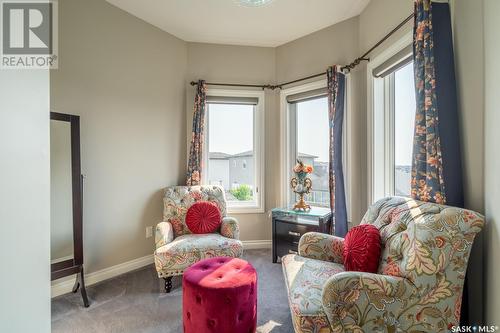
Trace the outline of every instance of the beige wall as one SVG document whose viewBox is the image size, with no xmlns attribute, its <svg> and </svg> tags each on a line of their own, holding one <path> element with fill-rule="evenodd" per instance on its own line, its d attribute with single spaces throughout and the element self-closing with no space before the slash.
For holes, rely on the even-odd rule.
<svg viewBox="0 0 500 333">
<path fill-rule="evenodd" d="M 500 52 L 500 45 L 498 41 L 498 33 L 500 29 L 500 2 L 496 0 L 484 0 L 484 52 L 485 82 L 484 86 L 485 104 L 485 208 L 487 223 L 485 232 L 486 276 L 486 324 L 491 325 L 500 325 L 500 285 L 499 281 L 500 271 L 500 193 L 500 154 L 499 150 L 500 134 L 499 128 L 500 124 L 500 66 L 498 62 L 498 56 Z"/>
<path fill-rule="evenodd" d="M 186 160 L 185 137 L 185 78 L 187 59 L 186 43 L 122 11 L 102 0 L 61 0 L 59 4 L 59 69 L 51 72 L 51 107 L 54 111 L 79 115 L 81 119 L 81 149 L 82 171 L 86 176 L 84 187 L 84 253 L 87 272 L 91 272 L 147 255 L 151 255 L 154 247 L 154 240 L 145 238 L 145 227 L 154 225 L 162 219 L 162 187 L 180 183 L 184 178 Z"/>
<path fill-rule="evenodd" d="M 413 0 L 372 0 L 360 16 L 337 24 L 276 48 L 234 46 L 184 42 L 141 21 L 100 0 L 87 1 L 61 0 L 60 5 L 60 68 L 52 74 L 52 108 L 57 111 L 82 115 L 82 154 L 83 172 L 87 174 L 85 189 L 85 251 L 87 267 L 92 271 L 150 254 L 153 248 L 153 242 L 144 238 L 144 227 L 161 220 L 161 187 L 184 183 L 188 142 L 190 137 L 194 90 L 188 83 L 192 80 L 203 79 L 209 81 L 259 84 L 283 82 L 324 71 L 329 65 L 347 63 L 364 52 L 412 12 Z M 484 207 L 483 164 L 484 158 L 482 132 L 483 127 L 482 68 L 472 74 L 470 69 L 482 61 L 481 12 L 466 0 L 455 0 L 453 4 L 458 85 L 460 96 L 461 123 L 464 143 L 466 206 L 482 212 Z M 350 73 L 351 93 L 351 130 L 348 138 L 352 153 L 348 156 L 352 186 L 350 195 L 353 224 L 358 224 L 367 207 L 367 121 L 366 62 Z M 238 214 L 242 240 L 263 240 L 271 238 L 271 227 L 267 210 L 280 205 L 279 130 L 279 91 L 266 91 L 266 214 Z M 370 56 L 375 55 L 411 29 L 411 22 Z"/>
<path fill-rule="evenodd" d="M 327 67 L 336 64 L 346 64 L 353 60 L 358 54 L 358 18 L 355 17 L 316 32 L 280 46 L 276 48 L 276 78 L 279 83 L 293 80 L 326 71 Z"/>
<path fill-rule="evenodd" d="M 0 234 L 1 271 L 0 278 L 0 332 L 11 332 L 15 333 L 32 332 L 50 333 L 50 234 L 49 111 L 49 75 L 48 70 L 1 70 L 0 77 Z"/>
<path fill-rule="evenodd" d="M 330 66 L 336 64 L 343 65 L 350 62 L 358 56 L 358 31 L 359 21 L 357 17 L 344 21 L 293 41 L 276 48 L 276 80 L 281 83 L 323 72 Z M 348 113 L 345 118 L 350 121 L 348 125 L 350 131 L 347 132 L 348 148 L 346 168 L 346 177 L 350 178 L 351 189 L 348 193 L 350 205 L 351 219 L 354 224 L 358 224 L 366 208 L 366 191 L 364 191 L 366 178 L 366 172 L 363 166 L 366 165 L 366 120 L 365 113 L 359 109 L 358 94 L 355 92 L 359 83 L 357 76 L 354 74 L 349 76 L 352 97 L 350 101 L 352 105 L 348 106 Z M 275 112 L 279 114 L 279 102 L 277 99 L 277 107 Z M 275 131 L 277 141 L 279 139 L 279 132 Z M 312 80 L 325 79 L 320 77 Z"/>
<path fill-rule="evenodd" d="M 223 82 L 257 84 L 275 83 L 275 49 L 264 47 L 251 47 L 196 43 L 188 43 L 188 68 L 186 86 L 186 103 L 187 107 L 186 116 L 186 142 L 188 146 L 191 135 L 194 96 L 195 90 L 188 83 L 194 80 L 203 79 L 210 82 Z M 277 165 L 279 161 L 279 144 L 276 140 L 276 129 L 278 125 L 278 117 L 276 107 L 275 95 L 272 91 L 266 90 L 265 100 L 266 124 L 265 135 L 266 139 L 265 158 L 266 169 L 265 192 L 266 203 L 264 207 L 268 210 L 276 206 L 279 187 L 279 169 Z M 256 214 L 229 214 L 238 218 L 240 225 L 240 235 L 242 240 L 271 240 L 271 225 L 267 212 Z"/>
<path fill-rule="evenodd" d="M 187 82 L 194 80 L 203 79 L 210 82 L 223 82 L 257 84 L 263 84 L 281 82 L 298 78 L 309 75 L 313 73 L 325 71 L 328 66 L 335 63 L 342 64 L 353 58 L 357 51 L 357 17 L 275 48 L 251 47 L 195 43 L 188 43 L 188 67 Z M 266 198 L 265 213 L 257 214 L 230 214 L 237 217 L 240 222 L 242 240 L 271 240 L 271 225 L 269 215 L 269 210 L 280 205 L 281 174 L 280 165 L 280 127 L 279 90 L 273 91 L 266 89 L 266 95 L 265 164 L 265 188 Z M 186 130 L 187 145 L 189 144 L 192 118 L 194 94 L 194 88 L 186 84 L 187 89 L 186 100 L 187 109 Z M 358 132 L 352 132 L 353 140 L 359 140 Z M 359 190 L 356 195 L 361 195 Z"/>
<path fill-rule="evenodd" d="M 484 213 L 484 138 L 483 134 L 484 118 L 484 84 L 483 79 L 484 75 L 483 54 L 483 1 L 455 0 L 452 2 L 454 19 L 453 25 L 457 87 L 460 121 L 462 132 L 462 150 L 464 165 L 464 185 L 465 207 Z"/>
<path fill-rule="evenodd" d="M 462 143 L 462 154 L 464 178 L 464 206 L 484 214 L 484 79 L 483 48 L 483 1 L 453 0 L 451 4 L 453 19 L 453 25 L 455 60 L 458 102 Z M 484 322 L 484 295 L 487 289 L 483 287 L 484 276 L 483 261 L 483 240 L 485 233 L 483 232 L 476 237 L 470 257 L 468 270 L 469 288 L 469 314 L 472 323 Z"/>
<path fill-rule="evenodd" d="M 377 42 L 390 31 L 398 25 L 404 19 L 413 13 L 413 0 L 371 0 L 359 17 L 359 30 L 360 34 L 359 39 L 359 45 L 361 53 L 363 53 L 373 46 Z M 384 47 L 382 46 L 369 56 L 371 57 L 381 51 Z M 396 39 L 403 33 L 400 31 L 393 36 L 392 40 Z M 390 45 L 391 39 L 384 45 Z M 408 23 L 411 27 L 412 22 Z"/>
</svg>

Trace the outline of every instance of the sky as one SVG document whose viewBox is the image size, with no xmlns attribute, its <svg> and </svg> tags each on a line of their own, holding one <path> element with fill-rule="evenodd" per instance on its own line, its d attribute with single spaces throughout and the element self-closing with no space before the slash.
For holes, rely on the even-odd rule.
<svg viewBox="0 0 500 333">
<path fill-rule="evenodd" d="M 254 107 L 250 105 L 209 104 L 208 112 L 209 112 L 208 130 L 210 134 L 209 147 L 209 152 L 222 152 L 230 154 L 234 154 L 253 149 L 253 139 Z M 395 165 L 411 165 L 415 111 L 415 104 L 413 70 L 413 65 L 411 63 L 395 73 Z M 318 99 L 297 103 L 297 118 L 298 124 L 297 128 L 298 152 L 319 156 L 316 161 L 328 161 L 328 148 L 329 144 L 328 133 L 327 97 Z"/>
<path fill-rule="evenodd" d="M 411 165 L 413 141 L 415 114 L 416 105 L 415 98 L 415 93 L 413 71 L 413 63 L 410 63 L 395 73 L 395 156 L 395 165 Z"/>
<path fill-rule="evenodd" d="M 240 153 L 246 151 L 253 150 L 253 139 L 254 105 L 216 104 L 209 104 L 208 111 L 209 115 L 208 119 L 209 143 L 209 152 L 222 152 L 230 154 Z"/>
<path fill-rule="evenodd" d="M 315 161 L 329 162 L 329 138 L 328 115 L 328 108 L 327 97 L 316 99 L 297 103 L 297 130 L 298 152 L 319 156 Z"/>
</svg>

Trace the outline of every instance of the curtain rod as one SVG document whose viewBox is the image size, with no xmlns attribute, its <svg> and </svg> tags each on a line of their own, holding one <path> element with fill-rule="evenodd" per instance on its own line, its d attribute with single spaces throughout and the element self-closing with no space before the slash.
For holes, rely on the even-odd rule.
<svg viewBox="0 0 500 333">
<path fill-rule="evenodd" d="M 363 61 L 370 61 L 370 58 L 366 57 L 377 48 L 408 22 L 414 17 L 414 14 L 412 13 L 375 44 L 367 51 L 362 55 L 349 64 L 341 67 L 341 71 L 345 71 L 349 72 Z M 275 85 L 268 84 L 264 85 L 246 84 L 220 83 L 216 83 L 206 82 L 207 85 L 218 86 L 250 87 L 275 90 L 276 89 L 282 89 L 282 87 L 288 85 L 302 81 L 326 75 L 326 72 L 323 72 L 298 79 Z M 192 81 L 190 83 L 192 87 L 199 83 Z"/>
</svg>

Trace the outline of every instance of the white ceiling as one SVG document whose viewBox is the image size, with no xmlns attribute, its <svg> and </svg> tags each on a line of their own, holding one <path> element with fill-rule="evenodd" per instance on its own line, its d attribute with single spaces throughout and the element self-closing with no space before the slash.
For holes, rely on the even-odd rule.
<svg viewBox="0 0 500 333">
<path fill-rule="evenodd" d="M 140 18 L 149 23 L 186 41 L 226 44 L 261 46 L 278 46 L 357 15 L 364 9 L 370 0 L 276 0 L 262 7 L 244 7 L 235 0 L 106 0 L 112 4 Z"/>
</svg>

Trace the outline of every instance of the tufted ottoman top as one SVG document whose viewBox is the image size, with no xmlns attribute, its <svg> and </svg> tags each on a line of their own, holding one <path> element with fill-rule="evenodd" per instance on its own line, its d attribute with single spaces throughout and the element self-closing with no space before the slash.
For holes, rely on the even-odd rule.
<svg viewBox="0 0 500 333">
<path fill-rule="evenodd" d="M 187 269 L 184 273 L 184 279 L 186 283 L 199 285 L 200 287 L 214 289 L 235 288 L 256 282 L 256 270 L 246 261 L 238 258 L 224 257 L 217 257 L 200 261 Z"/>
<path fill-rule="evenodd" d="M 238 258 L 224 257 L 218 257 L 200 261 L 187 269 L 183 276 L 183 312 L 184 332 L 195 332 L 199 333 L 206 332 L 237 332 L 250 333 L 255 332 L 256 326 L 257 292 L 257 274 L 253 266 L 246 261 Z"/>
</svg>

